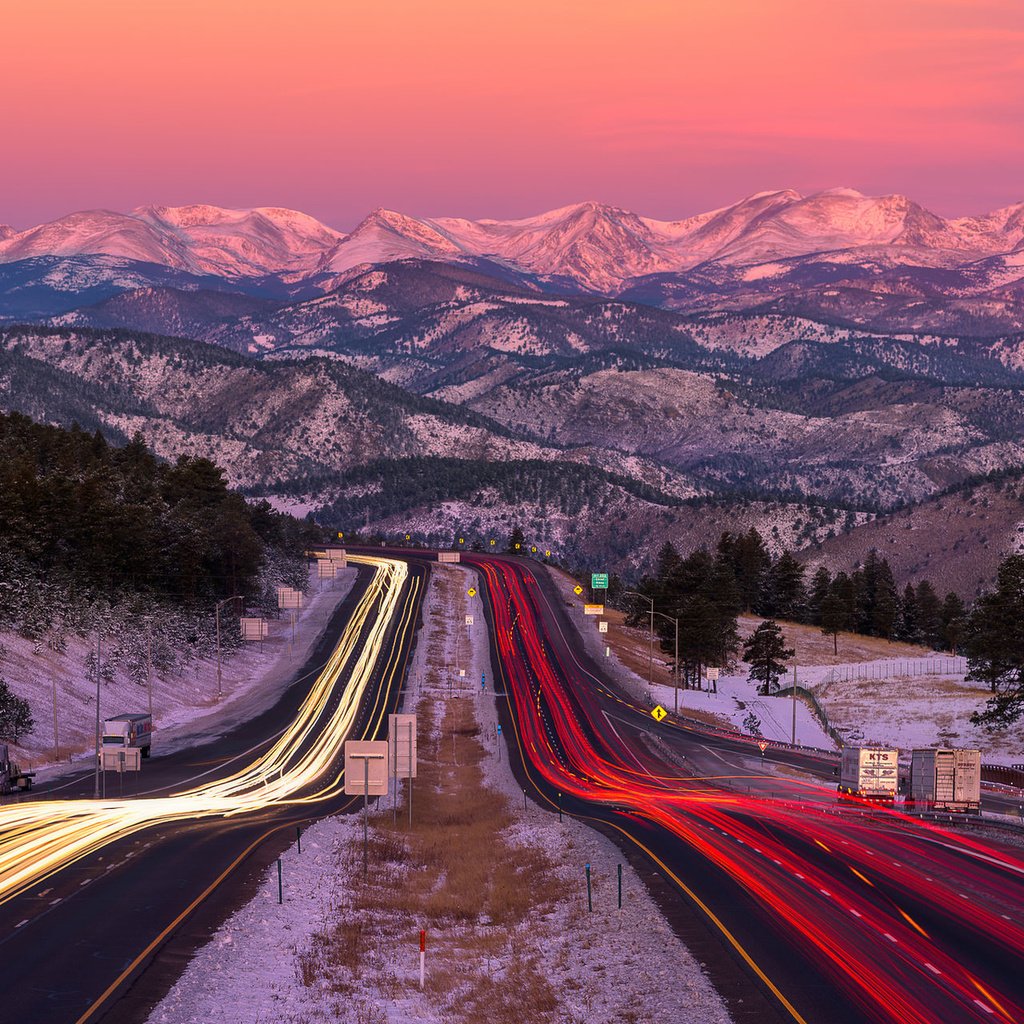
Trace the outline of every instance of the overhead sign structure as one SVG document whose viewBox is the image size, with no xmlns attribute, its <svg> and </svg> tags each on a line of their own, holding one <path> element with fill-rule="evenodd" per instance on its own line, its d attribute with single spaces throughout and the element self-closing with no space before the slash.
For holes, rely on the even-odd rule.
<svg viewBox="0 0 1024 1024">
<path fill-rule="evenodd" d="M 263 640 L 267 638 L 269 634 L 269 627 L 266 619 L 253 617 L 244 617 L 240 619 L 240 625 L 241 635 L 243 640 Z"/>
<path fill-rule="evenodd" d="M 594 615 L 596 616 L 603 615 L 605 608 L 604 604 L 584 604 L 584 615 Z"/>
<path fill-rule="evenodd" d="M 608 622 L 605 620 L 601 620 L 598 624 L 599 633 L 608 633 Z"/>
<path fill-rule="evenodd" d="M 345 775 L 345 794 L 352 796 L 385 796 L 388 792 L 388 741 L 365 741 L 347 740 L 344 745 Z"/>
<path fill-rule="evenodd" d="M 573 588 L 573 592 L 578 596 L 582 594 L 584 589 L 578 584 Z"/>
<path fill-rule="evenodd" d="M 659 722 L 663 720 L 668 714 L 665 708 L 658 704 L 651 712 L 652 717 Z"/>
<path fill-rule="evenodd" d="M 417 778 L 417 716 L 413 714 L 390 714 L 388 740 L 390 773 L 395 778 Z"/>
<path fill-rule="evenodd" d="M 593 573 L 591 579 L 591 587 L 596 590 L 598 589 L 607 590 L 609 585 L 609 577 L 607 573 Z"/>
</svg>

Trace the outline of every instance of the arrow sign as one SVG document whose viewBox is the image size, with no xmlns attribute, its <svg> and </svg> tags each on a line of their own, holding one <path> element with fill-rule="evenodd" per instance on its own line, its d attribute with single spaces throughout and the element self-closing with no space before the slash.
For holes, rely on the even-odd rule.
<svg viewBox="0 0 1024 1024">
<path fill-rule="evenodd" d="M 668 714 L 664 707 L 657 705 L 651 712 L 652 717 L 659 722 L 663 720 Z"/>
</svg>

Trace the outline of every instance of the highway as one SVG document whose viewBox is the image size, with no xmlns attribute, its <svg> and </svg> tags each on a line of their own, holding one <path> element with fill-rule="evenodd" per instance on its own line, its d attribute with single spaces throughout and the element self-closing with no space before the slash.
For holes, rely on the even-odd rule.
<svg viewBox="0 0 1024 1024">
<path fill-rule="evenodd" d="M 296 826 L 360 803 L 344 796 L 342 745 L 346 738 L 382 738 L 389 711 L 395 711 L 419 616 L 424 571 L 401 560 L 355 555 L 349 560 L 360 566 L 360 577 L 327 632 L 341 635 L 313 653 L 310 664 L 278 706 L 223 742 L 165 758 L 154 757 L 144 769 L 151 796 L 101 800 L 64 797 L 91 785 L 91 775 L 0 808 L 0 941 L 11 978 L 0 1019 L 62 1024 L 138 1020 L 171 983 L 190 952 L 226 914 L 241 893 L 251 892 L 264 868 L 295 835 Z"/>
<path fill-rule="evenodd" d="M 656 867 L 665 884 L 667 914 L 707 966 L 738 1022 L 758 1020 L 808 1024 L 927 1024 L 983 1021 L 1014 1024 L 1024 1021 L 1024 860 L 1006 849 L 876 808 L 838 806 L 834 788 L 791 773 L 784 763 L 770 769 L 740 743 L 666 721 L 660 725 L 606 681 L 575 639 L 563 602 L 527 560 L 463 555 L 480 574 L 492 624 L 495 661 L 508 702 L 502 712 L 518 752 L 519 770 L 540 801 L 588 819 Z M 790 751 L 779 760 L 814 768 L 814 758 Z"/>
</svg>

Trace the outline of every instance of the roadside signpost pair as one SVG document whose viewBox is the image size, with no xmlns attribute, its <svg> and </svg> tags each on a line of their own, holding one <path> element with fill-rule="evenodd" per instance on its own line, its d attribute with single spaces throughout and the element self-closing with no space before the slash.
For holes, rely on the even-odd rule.
<svg viewBox="0 0 1024 1024">
<path fill-rule="evenodd" d="M 397 821 L 397 780 L 404 777 L 409 783 L 409 826 L 412 826 L 412 781 L 417 775 L 416 714 L 390 714 L 389 719 L 389 736 L 387 740 L 377 741 L 347 740 L 344 746 L 345 772 L 345 795 L 362 796 L 364 800 L 364 841 L 363 872 L 365 877 L 368 870 L 368 808 L 370 796 L 387 796 L 389 791 L 389 777 L 394 776 L 396 787 L 395 817 Z"/>
</svg>

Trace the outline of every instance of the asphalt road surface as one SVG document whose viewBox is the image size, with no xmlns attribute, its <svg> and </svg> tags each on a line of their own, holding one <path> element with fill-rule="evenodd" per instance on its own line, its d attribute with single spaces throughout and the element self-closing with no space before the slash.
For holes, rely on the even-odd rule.
<svg viewBox="0 0 1024 1024">
<path fill-rule="evenodd" d="M 342 739 L 384 737 L 388 713 L 396 709 L 420 611 L 426 568 L 395 562 L 392 571 L 365 563 L 351 592 L 334 615 L 323 638 L 277 706 L 211 745 L 144 762 L 145 795 L 115 801 L 108 785 L 107 801 L 92 801 L 93 774 L 41 788 L 31 800 L 0 806 L 0 947 L 7 966 L 0 1020 L 40 1024 L 139 1021 L 174 981 L 190 955 L 244 896 L 253 891 L 264 871 L 303 823 L 362 804 L 343 795 Z"/>
<path fill-rule="evenodd" d="M 464 555 L 462 559 L 477 568 L 488 600 L 496 663 L 508 699 L 502 713 L 522 778 L 540 801 L 592 821 L 658 870 L 663 907 L 726 997 L 736 1020 L 820 1024 L 919 1024 L 1024 1021 L 1024 863 L 1012 850 L 876 808 L 838 804 L 828 761 L 800 751 L 772 750 L 764 763 L 753 745 L 668 721 L 658 724 L 603 677 L 601 669 L 582 652 L 564 605 L 545 576 L 538 580 L 529 561 Z"/>
</svg>

